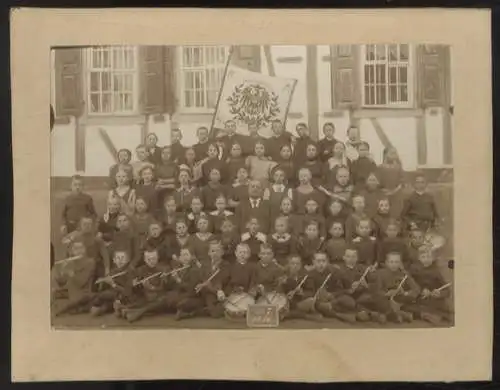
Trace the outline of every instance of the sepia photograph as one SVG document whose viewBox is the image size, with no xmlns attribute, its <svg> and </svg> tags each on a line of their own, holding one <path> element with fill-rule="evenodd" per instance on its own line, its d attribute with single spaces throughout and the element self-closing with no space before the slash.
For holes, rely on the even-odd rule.
<svg viewBox="0 0 500 390">
<path fill-rule="evenodd" d="M 231 329 L 260 328 L 299 329 L 342 328 L 422 328 L 454 326 L 454 260 L 453 79 L 450 45 L 400 42 L 384 44 L 307 45 L 169 45 L 53 46 L 50 52 L 50 148 L 51 180 L 50 197 L 51 239 L 50 279 L 51 325 L 55 329 L 138 328 Z"/>
</svg>

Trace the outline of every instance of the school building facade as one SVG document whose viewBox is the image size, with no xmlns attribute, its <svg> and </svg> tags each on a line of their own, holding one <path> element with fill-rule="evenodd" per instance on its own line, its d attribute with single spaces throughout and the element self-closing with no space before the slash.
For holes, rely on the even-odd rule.
<svg viewBox="0 0 500 390">
<path fill-rule="evenodd" d="M 237 46 L 232 49 L 231 64 L 254 71 L 298 80 L 286 124 L 287 130 L 293 132 L 297 123 L 308 122 L 313 138 L 321 138 L 323 123 L 334 122 L 337 138 L 344 140 L 346 131 L 350 123 L 359 125 L 362 139 L 370 143 L 373 155 L 380 162 L 384 146 L 393 145 L 398 149 L 405 169 L 411 171 L 416 169 L 451 168 L 453 115 L 452 67 L 450 47 L 439 45 L 393 44 L 366 45 L 270 46 Z M 52 134 L 52 155 L 51 176 L 68 177 L 78 172 L 86 176 L 97 177 L 107 176 L 109 167 L 114 163 L 114 152 L 123 147 L 133 151 L 152 131 L 159 136 L 159 145 L 169 144 L 171 128 L 178 127 L 183 131 L 183 145 L 196 143 L 196 129 L 200 126 L 210 126 L 230 46 L 99 46 L 80 48 L 59 48 L 52 51 L 51 100 L 55 113 L 55 124 Z"/>
</svg>

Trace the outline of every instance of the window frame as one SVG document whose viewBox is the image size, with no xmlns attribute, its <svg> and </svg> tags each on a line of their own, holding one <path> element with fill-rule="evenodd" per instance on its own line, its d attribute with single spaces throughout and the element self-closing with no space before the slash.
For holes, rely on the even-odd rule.
<svg viewBox="0 0 500 390">
<path fill-rule="evenodd" d="M 409 43 L 390 43 L 388 44 L 379 44 L 386 46 L 386 50 L 388 53 L 388 46 L 396 44 L 397 45 L 407 44 L 408 46 L 407 86 L 408 92 L 407 91 L 408 102 L 389 102 L 385 104 L 366 104 L 365 101 L 365 65 L 371 63 L 366 60 L 367 44 L 360 45 L 359 77 L 360 83 L 360 96 L 361 98 L 360 107 L 364 109 L 411 109 L 416 107 L 416 80 L 416 53 L 414 45 Z M 385 61 L 386 74 L 387 102 L 389 98 L 388 88 L 389 84 L 389 74 L 388 58 Z M 376 44 L 369 44 L 372 45 L 378 45 Z"/>
<path fill-rule="evenodd" d="M 140 94 L 140 74 L 139 47 L 135 45 L 104 45 L 102 46 L 98 46 L 86 48 L 84 57 L 85 65 L 85 73 L 84 77 L 85 83 L 85 97 L 86 105 L 85 112 L 88 117 L 108 117 L 112 116 L 117 117 L 134 117 L 140 114 L 140 102 L 139 98 Z M 97 71 L 100 69 L 92 67 L 92 60 L 93 48 L 100 47 L 112 48 L 117 47 L 128 47 L 132 49 L 134 54 L 133 63 L 133 68 L 129 72 L 133 74 L 132 81 L 132 95 L 133 109 L 129 111 L 92 112 L 90 109 L 91 105 L 91 97 L 92 93 L 91 88 L 91 74 L 94 70 Z M 109 72 L 113 75 L 114 71 Z"/>
<path fill-rule="evenodd" d="M 179 76 L 176 90 L 179 102 L 178 111 L 185 114 L 210 114 L 214 113 L 216 107 L 210 108 L 206 107 L 206 103 L 204 107 L 190 107 L 186 106 L 184 92 L 185 94 L 185 69 L 191 69 L 189 68 L 185 68 L 183 62 L 184 49 L 187 47 L 207 48 L 208 47 L 219 47 L 225 49 L 225 61 L 221 65 L 223 69 L 226 65 L 230 51 L 230 45 L 182 45 L 177 47 L 177 56 L 176 54 L 177 62 L 177 68 Z M 202 64 L 201 68 L 206 69 L 206 64 Z"/>
</svg>

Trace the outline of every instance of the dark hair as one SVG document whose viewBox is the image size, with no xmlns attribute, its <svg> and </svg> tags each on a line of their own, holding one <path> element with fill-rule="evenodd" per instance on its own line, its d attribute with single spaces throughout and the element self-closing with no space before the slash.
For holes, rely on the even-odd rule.
<svg viewBox="0 0 500 390">
<path fill-rule="evenodd" d="M 364 141 L 362 141 L 358 144 L 358 148 L 362 146 L 366 146 L 368 150 L 370 150 L 370 146 L 368 142 Z"/>
<path fill-rule="evenodd" d="M 385 259 L 386 261 L 388 257 L 392 255 L 397 255 L 401 260 L 402 256 L 401 252 L 395 251 L 391 251 L 387 253 L 385 257 Z"/>
<path fill-rule="evenodd" d="M 307 128 L 308 128 L 307 124 L 304 122 L 300 122 L 296 125 L 296 129 L 300 127 Z"/>
<path fill-rule="evenodd" d="M 325 127 L 330 126 L 334 131 L 335 129 L 335 125 L 331 122 L 328 122 L 324 123 L 322 128 L 324 132 Z"/>
<path fill-rule="evenodd" d="M 355 129 L 359 131 L 359 127 L 354 125 L 350 125 L 347 129 L 346 133 L 348 134 L 351 129 Z"/>
<path fill-rule="evenodd" d="M 173 132 L 177 132 L 182 133 L 181 129 L 179 128 L 174 128 L 170 131 L 173 133 Z"/>
<path fill-rule="evenodd" d="M 78 180 L 83 181 L 83 176 L 80 175 L 80 174 L 76 174 L 71 177 L 71 181 Z"/>
<path fill-rule="evenodd" d="M 198 127 L 196 131 L 197 136 L 201 130 L 205 130 L 208 131 L 208 128 L 204 126 L 200 126 L 202 127 Z"/>
<path fill-rule="evenodd" d="M 427 179 L 426 176 L 423 171 L 416 171 L 414 175 L 413 180 L 415 181 L 419 178 L 424 178 L 425 180 Z"/>
<path fill-rule="evenodd" d="M 130 161 L 132 157 L 132 153 L 129 149 L 123 148 L 121 149 L 119 149 L 117 153 L 117 157 L 119 156 L 121 152 L 126 152 L 127 154 L 128 161 Z"/>
</svg>

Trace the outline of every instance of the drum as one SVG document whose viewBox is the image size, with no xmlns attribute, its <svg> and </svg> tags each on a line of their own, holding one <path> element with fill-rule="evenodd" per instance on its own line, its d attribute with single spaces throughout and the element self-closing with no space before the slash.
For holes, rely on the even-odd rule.
<svg viewBox="0 0 500 390">
<path fill-rule="evenodd" d="M 249 306 L 255 303 L 255 300 L 250 294 L 242 292 L 244 293 L 233 293 L 225 300 L 224 305 L 225 312 L 229 315 L 235 317 L 240 317 L 245 315 Z"/>
<path fill-rule="evenodd" d="M 289 308 L 289 303 L 287 298 L 285 294 L 270 292 L 272 293 L 267 293 L 259 298 L 256 303 L 258 304 L 262 304 L 273 305 L 277 306 L 278 310 L 280 314 L 288 312 Z"/>
</svg>

